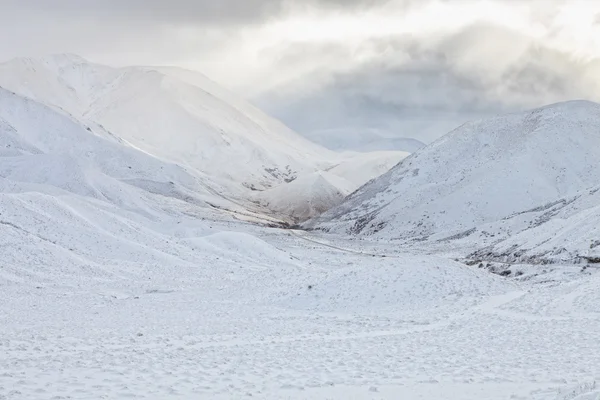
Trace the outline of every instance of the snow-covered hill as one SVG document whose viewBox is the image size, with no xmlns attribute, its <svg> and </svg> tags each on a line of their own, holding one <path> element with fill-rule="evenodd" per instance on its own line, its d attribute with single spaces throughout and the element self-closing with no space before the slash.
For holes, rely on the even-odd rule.
<svg viewBox="0 0 600 400">
<path fill-rule="evenodd" d="M 470 243 L 469 247 L 477 247 L 478 250 L 469 255 L 469 258 L 491 260 L 513 263 L 518 262 L 539 264 L 554 263 L 600 263 L 600 186 L 595 186 L 537 207 L 514 214 L 502 220 L 480 226 L 459 241 Z"/>
<path fill-rule="evenodd" d="M 146 215 L 166 212 L 163 208 L 154 209 L 157 203 L 151 199 L 156 196 L 207 209 L 213 207 L 224 208 L 243 213 L 245 209 L 232 202 L 215 195 L 214 190 L 202 177 L 188 172 L 181 166 L 158 159 L 140 150 L 126 145 L 119 139 L 98 127 L 85 126 L 67 114 L 0 88 L 0 193 L 38 192 L 43 195 L 56 196 L 75 195 Z"/>
<path fill-rule="evenodd" d="M 280 191 L 289 183 L 300 177 L 310 177 L 346 162 L 362 164 L 363 180 L 353 179 L 352 191 L 368 180 L 381 174 L 381 164 L 366 154 L 340 155 L 310 142 L 241 99 L 221 88 L 201 74 L 176 68 L 152 67 L 112 68 L 91 63 L 77 56 L 69 55 L 56 55 L 37 59 L 21 58 L 0 65 L 0 86 L 64 112 L 97 132 L 104 132 L 125 146 L 142 151 L 164 162 L 176 164 L 200 179 L 218 197 L 223 197 L 259 212 L 277 213 L 284 209 L 287 214 L 277 215 L 282 219 L 306 218 L 306 211 L 279 207 L 272 209 L 260 209 L 259 204 L 276 204 L 278 199 L 256 200 L 266 198 L 271 189 L 281 186 Z M 321 185 L 326 192 L 300 191 L 297 203 L 313 201 L 313 198 L 336 200 L 318 209 L 327 209 L 341 201 L 339 196 L 330 197 L 325 193 L 338 192 L 346 195 L 347 187 Z M 399 152 L 393 158 L 398 161 L 405 156 Z M 365 165 L 365 160 L 373 160 L 373 165 Z"/>
<path fill-rule="evenodd" d="M 493 231 L 489 224 L 497 225 L 506 218 L 512 222 L 502 222 L 506 237 L 530 228 L 530 224 L 517 224 L 515 215 L 521 215 L 528 210 L 537 209 L 541 212 L 551 209 L 554 201 L 558 204 L 569 203 L 574 196 L 580 196 L 577 208 L 573 203 L 569 212 L 569 222 L 552 219 L 560 213 L 548 216 L 538 231 L 527 233 L 538 237 L 553 238 L 553 246 L 564 247 L 581 239 L 578 235 L 591 235 L 590 230 L 584 227 L 567 235 L 558 234 L 590 220 L 593 202 L 585 191 L 600 185 L 600 170 L 597 166 L 600 158 L 600 105 L 582 100 L 551 105 L 528 112 L 508 115 L 466 124 L 408 158 L 383 176 L 364 186 L 350 196 L 344 203 L 307 224 L 328 230 L 391 239 L 419 238 L 419 240 L 435 240 L 466 237 L 476 232 L 478 227 L 487 232 Z M 501 236 L 497 231 L 493 240 L 498 241 Z M 541 235 L 539 230 L 547 230 L 545 235 Z"/>
<path fill-rule="evenodd" d="M 329 154 L 323 149 L 303 139 L 276 121 L 248 106 L 244 107 L 222 98 L 224 91 L 215 90 L 216 84 L 207 88 L 196 86 L 167 74 L 148 68 L 133 68 L 115 69 L 93 64 L 75 56 L 62 55 L 36 59 L 16 59 L 0 67 L 0 86 L 42 102 L 62 108 L 78 118 L 98 123 L 133 146 L 168 161 L 177 163 L 230 182 L 260 189 L 264 189 L 291 179 L 304 172 L 312 172 L 329 158 Z"/>
</svg>

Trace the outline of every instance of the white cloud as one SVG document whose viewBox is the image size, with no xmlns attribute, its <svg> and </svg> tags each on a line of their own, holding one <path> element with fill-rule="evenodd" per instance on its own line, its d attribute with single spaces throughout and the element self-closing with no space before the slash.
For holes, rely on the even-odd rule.
<svg viewBox="0 0 600 400">
<path fill-rule="evenodd" d="M 329 125 L 341 126 L 348 120 L 364 124 L 376 115 L 378 124 L 394 125 L 394 119 L 405 118 L 410 109 L 427 126 L 427 119 L 460 120 L 484 112 L 493 112 L 533 106 L 574 97 L 600 100 L 600 3 L 592 0 L 309 0 L 236 0 L 210 1 L 174 0 L 167 3 L 157 0 L 84 2 L 77 0 L 1 0 L 0 35 L 11 38 L 0 42 L 0 58 L 62 52 L 77 53 L 94 60 L 111 64 L 176 64 L 200 70 L 219 82 L 253 99 L 300 130 L 320 129 Z M 429 139 L 443 133 L 444 126 L 432 130 L 411 129 L 410 135 Z M 309 103 L 322 111 L 322 118 L 307 118 L 306 113 L 314 112 Z M 314 121 L 307 125 L 297 121 Z"/>
</svg>

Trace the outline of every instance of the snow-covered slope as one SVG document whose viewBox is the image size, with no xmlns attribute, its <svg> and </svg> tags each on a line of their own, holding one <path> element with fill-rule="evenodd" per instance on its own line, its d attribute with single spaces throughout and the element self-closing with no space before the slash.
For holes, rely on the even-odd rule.
<svg viewBox="0 0 600 400">
<path fill-rule="evenodd" d="M 98 123 L 132 145 L 163 159 L 193 168 L 215 177 L 223 178 L 230 182 L 263 189 L 293 178 L 303 172 L 312 172 L 330 156 L 326 151 L 300 137 L 288 129 L 258 111 L 242 108 L 221 97 L 223 91 L 214 90 L 215 85 L 206 89 L 149 68 L 134 68 L 114 69 L 89 63 L 75 56 L 62 55 L 38 59 L 17 59 L 0 67 L 0 85 L 4 87 L 47 104 L 59 106 L 79 118 Z"/>
<path fill-rule="evenodd" d="M 532 209 L 517 213 L 499 221 L 477 227 L 460 241 L 467 243 L 477 244 L 478 250 L 469 255 L 469 258 L 477 258 L 507 262 L 544 263 L 600 263 L 600 186 L 596 186 Z"/>
<path fill-rule="evenodd" d="M 89 198 L 128 210 L 134 210 L 145 215 L 153 215 L 156 204 L 150 199 L 154 196 L 181 201 L 186 204 L 207 208 L 216 206 L 241 212 L 245 210 L 230 201 L 217 196 L 201 177 L 190 173 L 178 165 L 160 160 L 144 152 L 125 145 L 105 131 L 97 127 L 87 127 L 63 112 L 55 110 L 36 102 L 0 88 L 0 192 L 6 193 L 34 191 L 45 195 L 60 196 L 68 193 Z"/>
<path fill-rule="evenodd" d="M 169 398 L 362 399 L 432 398 L 453 400 L 554 399 L 589 399 L 580 393 L 597 393 L 591 373 L 600 363 L 600 354 L 594 350 L 600 328 L 600 275 L 593 270 L 570 272 L 571 281 L 539 284 L 524 280 L 518 283 L 444 258 L 398 254 L 393 257 L 371 257 L 356 251 L 339 250 L 345 243 L 320 234 L 297 237 L 292 232 L 231 223 L 203 221 L 174 209 L 150 218 L 105 203 L 67 193 L 57 196 L 32 191 L 24 193 L 0 193 L 0 289 L 0 398 L 15 400 L 42 400 L 50 398 Z M 380 244 L 374 254 L 388 254 L 396 246 Z M 559 390 L 569 396 L 556 397 Z"/>
<path fill-rule="evenodd" d="M 389 238 L 403 238 L 418 237 L 422 239 L 465 236 L 477 227 L 503 220 L 515 214 L 543 206 L 600 184 L 600 170 L 597 163 L 600 158 L 600 105 L 582 100 L 548 106 L 528 112 L 498 117 L 466 124 L 408 158 L 384 175 L 355 192 L 340 206 L 330 211 L 308 225 L 335 231 Z M 587 202 L 580 207 L 589 207 L 593 202 Z M 507 228 L 511 235 L 517 229 Z M 578 219 L 585 220 L 580 213 Z"/>
</svg>

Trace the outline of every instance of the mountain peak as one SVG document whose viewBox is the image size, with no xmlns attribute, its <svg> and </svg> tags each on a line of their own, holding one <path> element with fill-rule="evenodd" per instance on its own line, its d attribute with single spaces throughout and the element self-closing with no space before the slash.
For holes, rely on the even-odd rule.
<svg viewBox="0 0 600 400">
<path fill-rule="evenodd" d="M 76 54 L 70 53 L 56 53 L 54 54 L 50 54 L 42 57 L 39 59 L 46 61 L 62 62 L 79 63 L 89 63 L 88 60 Z"/>
<path fill-rule="evenodd" d="M 57 66 L 62 67 L 70 65 L 74 65 L 91 64 L 88 60 L 78 55 L 69 53 L 59 53 L 55 54 L 51 54 L 42 56 L 34 57 L 21 57 L 10 60 L 3 64 L 32 64 L 50 66 Z"/>
</svg>

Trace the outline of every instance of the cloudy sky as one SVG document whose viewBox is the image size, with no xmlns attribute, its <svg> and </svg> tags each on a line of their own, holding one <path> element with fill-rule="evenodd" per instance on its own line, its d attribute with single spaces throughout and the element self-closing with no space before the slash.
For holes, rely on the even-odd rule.
<svg viewBox="0 0 600 400">
<path fill-rule="evenodd" d="M 182 66 L 198 70 L 257 104 L 302 133 L 315 137 L 328 134 L 336 138 L 363 134 L 412 137 L 429 142 L 466 120 L 576 98 L 600 101 L 600 0 L 207 0 L 0 0 L 0 60 L 21 56 L 35 56 L 53 53 L 76 53 L 94 61 L 115 65 L 153 64 Z"/>
</svg>

